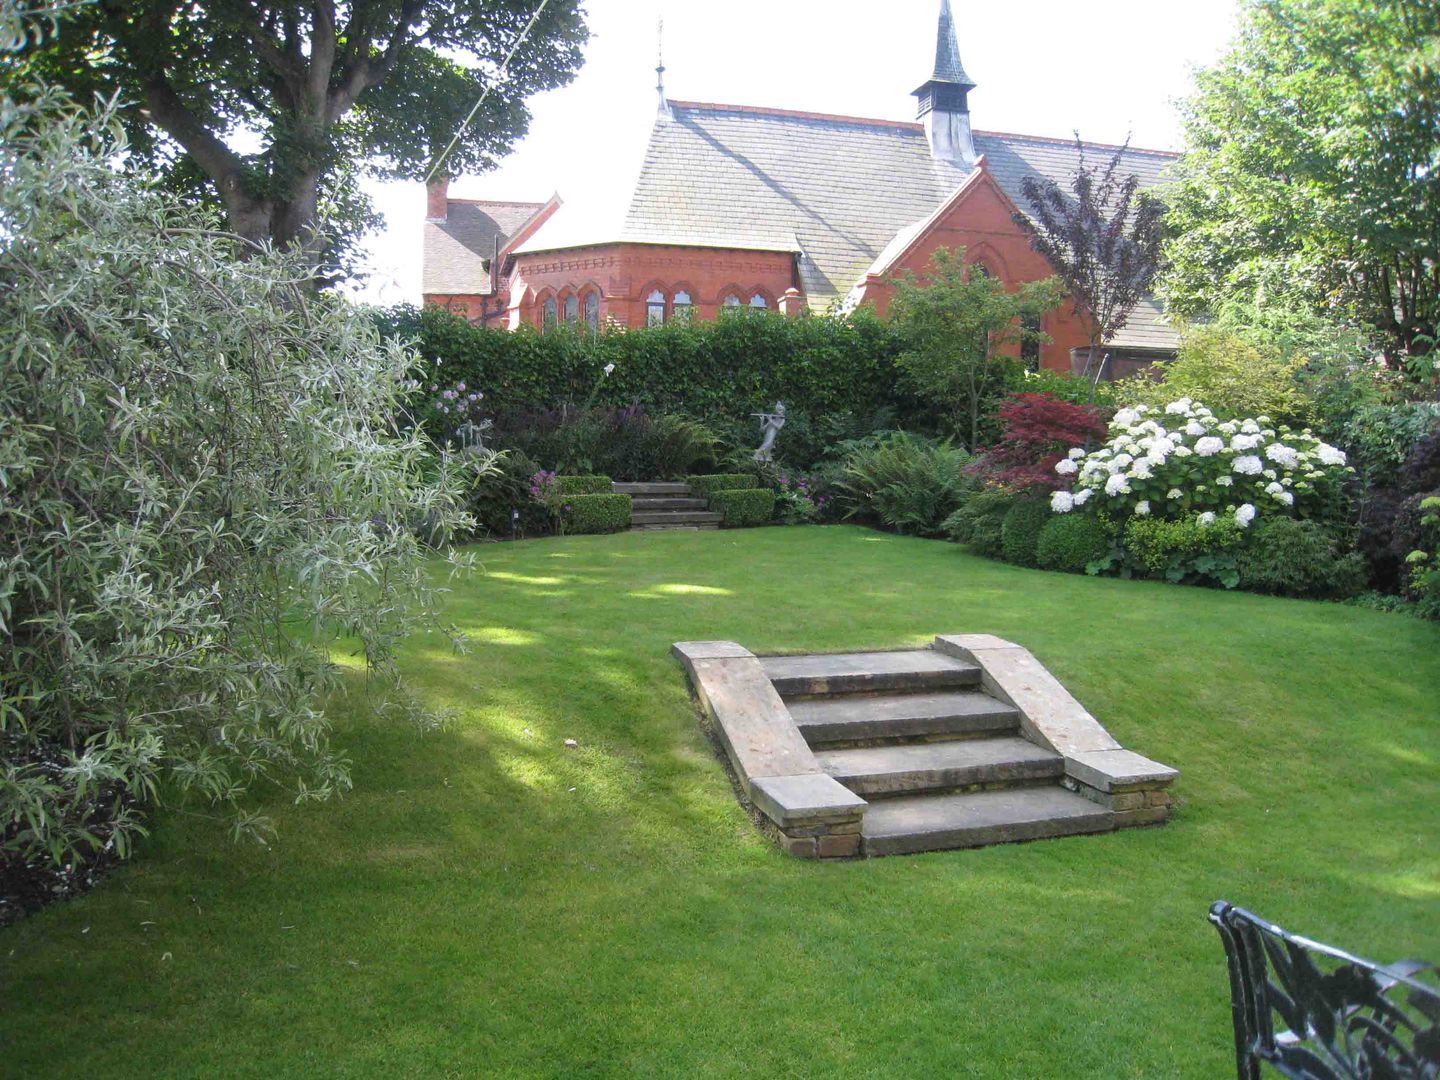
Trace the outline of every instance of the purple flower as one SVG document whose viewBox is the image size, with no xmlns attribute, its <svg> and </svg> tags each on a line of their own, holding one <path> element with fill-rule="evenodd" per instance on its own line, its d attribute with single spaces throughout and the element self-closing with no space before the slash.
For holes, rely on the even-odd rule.
<svg viewBox="0 0 1440 1080">
<path fill-rule="evenodd" d="M 465 383 L 463 382 L 458 383 L 456 387 L 458 391 L 463 393 L 466 389 Z"/>
</svg>

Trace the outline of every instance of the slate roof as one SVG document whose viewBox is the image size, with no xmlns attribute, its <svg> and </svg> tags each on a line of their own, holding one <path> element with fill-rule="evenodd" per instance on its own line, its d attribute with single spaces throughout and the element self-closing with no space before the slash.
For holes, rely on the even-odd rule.
<svg viewBox="0 0 1440 1080">
<path fill-rule="evenodd" d="M 524 226 L 545 204 L 541 203 L 450 199 L 448 203 L 448 216 L 445 222 L 425 221 L 423 237 L 422 293 L 429 295 L 487 295 L 491 293 L 491 278 L 482 261 L 493 258 L 497 236 L 502 246 Z"/>
<path fill-rule="evenodd" d="M 938 25 L 935 67 L 930 81 L 947 83 L 972 88 L 977 85 L 965 72 L 960 60 L 949 0 L 943 0 Z"/>
</svg>

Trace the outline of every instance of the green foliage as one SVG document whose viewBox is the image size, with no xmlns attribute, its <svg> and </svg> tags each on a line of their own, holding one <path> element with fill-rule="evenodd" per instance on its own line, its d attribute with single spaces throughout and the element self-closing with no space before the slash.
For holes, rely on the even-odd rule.
<svg viewBox="0 0 1440 1080">
<path fill-rule="evenodd" d="M 1001 354 L 1005 348 L 1020 341 L 1025 320 L 1038 318 L 1059 305 L 1064 294 L 1056 278 L 1024 283 L 1014 290 L 997 276 L 973 273 L 964 261 L 964 249 L 937 249 L 924 276 L 907 273 L 896 280 L 890 315 L 903 346 L 897 363 L 920 395 L 943 408 L 950 428 L 973 451 L 998 434 L 991 421 L 999 400 L 1021 380 L 1021 364 Z"/>
<path fill-rule="evenodd" d="M 686 477 L 685 481 L 693 493 L 699 497 L 707 497 L 718 491 L 738 489 L 753 489 L 756 485 L 756 477 L 752 474 L 726 473 L 726 474 L 691 475 Z"/>
<path fill-rule="evenodd" d="M 1176 360 L 1155 365 L 1161 380 L 1143 376 L 1126 381 L 1121 392 L 1128 402 L 1142 403 L 1155 407 L 1186 397 L 1203 403 L 1222 419 L 1265 415 L 1283 423 L 1301 426 L 1310 421 L 1310 404 L 1297 379 L 1306 357 L 1286 352 L 1273 343 L 1222 324 L 1189 325 L 1183 330 Z"/>
<path fill-rule="evenodd" d="M 1411 552 L 1407 559 L 1411 572 L 1410 588 L 1416 598 L 1417 614 L 1430 619 L 1440 619 L 1440 495 L 1426 497 L 1419 503 L 1422 546 Z"/>
<path fill-rule="evenodd" d="M 414 629 L 435 626 L 435 590 L 420 537 L 467 533 L 473 523 L 459 508 L 464 482 L 485 465 L 465 456 L 438 461 L 423 436 L 393 426 L 413 358 L 335 298 L 309 293 L 309 268 L 300 258 L 259 252 L 240 262 L 212 216 L 114 172 L 113 112 L 86 113 L 43 89 L 23 108 L 0 97 L 0 313 L 7 349 L 0 384 L 0 860 L 82 862 L 104 847 L 126 854 L 148 807 L 164 795 L 192 796 L 232 814 L 236 833 L 262 833 L 267 823 L 249 804 L 253 793 L 281 784 L 300 800 L 323 799 L 350 786 L 347 760 L 332 744 L 322 703 L 337 681 L 327 650 L 342 635 L 370 669 L 390 678 L 397 643 Z"/>
<path fill-rule="evenodd" d="M 1297 597 L 1342 599 L 1358 595 L 1366 585 L 1365 561 L 1357 552 L 1343 553 L 1334 537 L 1315 522 L 1281 518 L 1266 518 L 1258 521 L 1248 530 L 1238 554 L 1239 587 L 1251 591 Z"/>
<path fill-rule="evenodd" d="M 747 527 L 767 524 L 774 518 L 776 497 L 774 490 L 754 488 L 747 489 L 729 488 L 711 492 L 709 496 L 710 509 L 721 514 L 725 527 Z"/>
<path fill-rule="evenodd" d="M 576 495 L 611 494 L 613 490 L 611 477 L 602 475 L 557 475 L 552 482 L 552 489 L 559 496 L 565 497 Z"/>
<path fill-rule="evenodd" d="M 1005 491 L 990 489 L 974 494 L 942 523 L 942 529 L 953 541 L 968 545 L 974 553 L 991 558 L 999 558 L 1003 550 L 1003 526 L 1005 519 L 1017 497 Z"/>
<path fill-rule="evenodd" d="M 1163 578 L 1173 583 L 1191 583 L 1214 582 L 1233 589 L 1239 582 L 1236 553 L 1242 538 L 1242 530 L 1233 520 L 1224 518 L 1206 526 L 1194 519 L 1165 520 L 1134 515 L 1124 526 L 1124 545 L 1133 562 L 1151 576 Z"/>
<path fill-rule="evenodd" d="M 483 471 L 469 484 L 464 506 L 476 521 L 476 537 L 482 539 L 503 539 L 515 535 L 529 537 L 545 535 L 552 531 L 552 516 L 548 507 L 531 494 L 533 478 L 540 470 L 540 466 L 521 452 L 505 451 L 492 454 L 490 458 L 491 467 Z"/>
<path fill-rule="evenodd" d="M 385 0 L 352 0 L 338 10 L 290 0 L 254 5 L 237 0 L 204 0 L 187 6 L 182 20 L 173 5 L 157 0 L 136 0 L 121 11 L 98 4 L 76 4 L 63 20 L 63 32 L 24 59 L 30 69 L 87 101 L 96 95 L 121 102 L 117 118 L 128 134 L 128 145 L 115 149 L 138 169 L 162 172 L 170 189 L 225 210 L 231 230 L 256 243 L 308 243 L 326 203 L 334 208 L 324 226 L 354 241 L 374 217 L 358 183 L 361 175 L 421 179 L 455 132 L 465 129 L 444 167 L 453 176 L 491 169 L 528 127 L 527 97 L 569 83 L 579 69 L 587 33 L 578 3 L 549 3 L 502 79 L 496 69 L 529 21 L 535 6 L 500 0 L 418 0 L 398 6 Z M 482 86 L 488 89 L 481 114 L 466 120 Z M 250 153 L 233 150 L 238 138 L 256 147 Z"/>
<path fill-rule="evenodd" d="M 614 493 L 598 494 L 579 494 L 566 497 L 560 505 L 559 514 L 563 533 L 571 534 L 585 534 L 614 532 L 628 529 L 631 524 L 632 502 L 630 495 Z"/>
<path fill-rule="evenodd" d="M 1001 553 L 1005 561 L 1021 566 L 1032 567 L 1037 566 L 1037 551 L 1040 534 L 1054 516 L 1047 501 L 1021 497 L 1015 501 L 1002 520 L 1001 533 Z"/>
<path fill-rule="evenodd" d="M 1352 454 L 1352 463 L 1368 487 L 1387 487 L 1396 484 L 1401 466 L 1419 441 L 1440 428 L 1440 403 L 1428 401 L 1413 401 L 1369 405 L 1359 408 L 1344 425 L 1339 437 L 1341 444 Z"/>
<path fill-rule="evenodd" d="M 1074 573 L 1084 573 L 1094 564 L 1101 562 L 1109 555 L 1115 540 L 1115 530 L 1107 519 L 1093 515 L 1068 513 L 1064 514 L 1052 514 L 1042 529 L 1036 544 L 1036 565 L 1042 569 Z"/>
<path fill-rule="evenodd" d="M 1013 393 L 1035 393 L 1044 394 L 1078 405 L 1095 405 L 1106 409 L 1118 407 L 1127 399 L 1128 381 L 1116 381 L 1103 380 L 1097 383 L 1071 373 L 1042 368 L 1038 371 L 1022 373 L 1020 380 L 1012 389 Z"/>
<path fill-rule="evenodd" d="M 836 442 L 867 433 L 896 415 L 918 415 L 922 407 L 899 383 L 894 360 L 900 345 L 894 329 L 865 308 L 850 316 L 791 319 L 761 313 L 592 335 L 561 327 L 548 334 L 480 328 L 439 309 L 398 307 L 374 313 L 385 333 L 412 342 L 433 364 L 430 385 L 437 388 L 463 382 L 482 391 L 500 429 L 512 413 L 519 428 L 528 424 L 536 407 L 578 406 L 588 400 L 600 408 L 619 411 L 639 405 L 642 411 L 704 418 L 706 427 L 748 454 L 760 440 L 753 412 L 770 411 L 778 398 L 787 404 L 787 424 L 776 443 L 777 456 L 792 467 L 807 467 L 828 454 Z M 548 466 L 560 465 L 530 445 L 520 447 Z M 595 467 L 619 479 L 618 471 Z"/>
<path fill-rule="evenodd" d="M 709 428 L 687 417 L 663 413 L 655 416 L 638 406 L 625 408 L 591 408 L 500 411 L 495 415 L 488 439 L 499 448 L 519 450 L 556 472 L 592 472 L 623 481 L 675 479 L 714 460 L 716 440 Z"/>
<path fill-rule="evenodd" d="M 843 476 L 836 485 L 839 498 L 848 508 L 847 516 L 876 521 L 899 532 L 925 536 L 939 536 L 944 522 L 980 484 L 964 472 L 972 457 L 947 441 L 940 442 L 902 432 L 895 432 L 857 445 L 845 460 Z"/>
<path fill-rule="evenodd" d="M 1188 151 L 1178 166 L 1179 183 L 1166 190 L 1170 227 L 1168 296 L 1172 310 L 1191 316 L 1218 309 L 1225 300 L 1285 300 L 1316 311 L 1341 309 L 1371 323 L 1385 335 L 1392 363 L 1433 350 L 1440 304 L 1433 268 L 1440 263 L 1440 170 L 1435 169 L 1435 147 L 1440 144 L 1440 98 L 1434 91 L 1440 72 L 1440 5 L 1342 0 L 1249 0 L 1242 8 L 1241 30 L 1221 62 L 1197 75 L 1198 92 L 1186 106 Z"/>
</svg>

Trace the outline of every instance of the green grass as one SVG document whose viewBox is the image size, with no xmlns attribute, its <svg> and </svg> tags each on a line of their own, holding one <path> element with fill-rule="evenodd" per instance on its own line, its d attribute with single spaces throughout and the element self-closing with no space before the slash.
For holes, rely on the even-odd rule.
<svg viewBox="0 0 1440 1080">
<path fill-rule="evenodd" d="M 485 574 L 458 588 L 452 613 L 476 641 L 465 657 L 423 639 L 410 647 L 405 666 L 431 703 L 454 711 L 454 728 L 436 735 L 341 712 L 337 731 L 354 758 L 355 793 L 320 807 L 275 806 L 282 835 L 271 849 L 230 846 L 219 823 L 183 816 L 162 823 L 141 856 L 90 895 L 0 932 L 0 1072 L 21 1076 L 628 1075 L 1219 1077 L 1233 1071 L 1225 963 L 1205 909 L 1222 896 L 1297 930 L 1382 960 L 1440 953 L 1440 846 L 1436 842 L 1440 718 L 1440 629 L 1413 620 L 1340 606 L 1027 571 L 970 557 L 955 546 L 840 527 L 570 538 L 482 548 Z M 1166 828 L 865 862 L 813 864 L 782 856 L 753 829 L 700 730 L 671 641 L 732 638 L 760 651 L 921 645 L 937 632 L 992 632 L 1028 645 L 1125 745 L 1181 769 L 1179 813 Z"/>
</svg>

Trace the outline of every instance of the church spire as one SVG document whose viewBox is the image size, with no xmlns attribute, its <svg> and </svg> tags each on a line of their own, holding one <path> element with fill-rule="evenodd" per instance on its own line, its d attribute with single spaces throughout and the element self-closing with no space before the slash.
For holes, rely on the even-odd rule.
<svg viewBox="0 0 1440 1080">
<path fill-rule="evenodd" d="M 657 30 L 657 81 L 658 107 L 660 115 L 669 118 L 672 114 L 666 96 L 663 77 L 666 69 L 663 62 L 663 17 L 659 19 Z"/>
<path fill-rule="evenodd" d="M 941 0 L 937 31 L 935 65 L 932 77 L 912 93 L 918 100 L 918 116 L 923 120 L 933 156 L 969 167 L 977 158 L 973 142 L 968 105 L 968 91 L 977 85 L 965 72 L 961 62 L 949 0 Z"/>
</svg>

